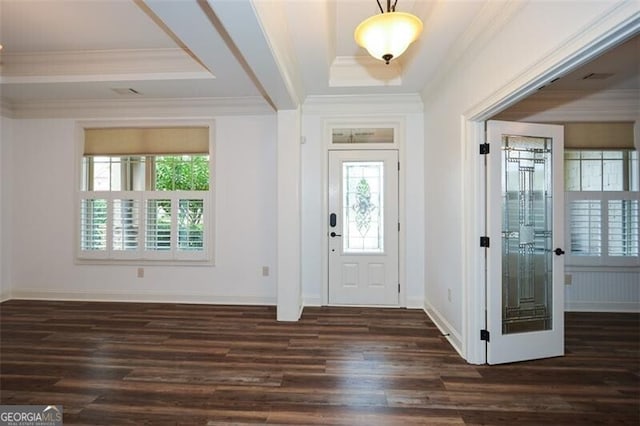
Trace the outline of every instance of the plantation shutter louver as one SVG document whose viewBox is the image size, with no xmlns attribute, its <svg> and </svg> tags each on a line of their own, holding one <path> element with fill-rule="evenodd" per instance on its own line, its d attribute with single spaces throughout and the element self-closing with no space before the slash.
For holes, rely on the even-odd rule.
<svg viewBox="0 0 640 426">
<path fill-rule="evenodd" d="M 570 221 L 570 254 L 580 256 L 601 256 L 601 200 L 569 200 L 568 206 Z"/>
</svg>

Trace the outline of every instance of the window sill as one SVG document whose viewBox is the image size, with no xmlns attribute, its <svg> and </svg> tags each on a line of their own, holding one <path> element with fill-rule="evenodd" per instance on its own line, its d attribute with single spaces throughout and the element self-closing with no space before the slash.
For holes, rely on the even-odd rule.
<svg viewBox="0 0 640 426">
<path fill-rule="evenodd" d="M 101 259 L 79 258 L 75 258 L 75 265 L 100 266 L 168 266 L 191 267 L 197 267 L 204 266 L 208 267 L 215 266 L 214 261 L 210 259 L 202 260 L 176 260 L 160 259 L 156 260 L 142 259 Z"/>
<path fill-rule="evenodd" d="M 622 266 L 600 265 L 571 265 L 565 264 L 565 272 L 613 272 L 617 273 L 634 272 L 640 272 L 640 266 Z"/>
</svg>

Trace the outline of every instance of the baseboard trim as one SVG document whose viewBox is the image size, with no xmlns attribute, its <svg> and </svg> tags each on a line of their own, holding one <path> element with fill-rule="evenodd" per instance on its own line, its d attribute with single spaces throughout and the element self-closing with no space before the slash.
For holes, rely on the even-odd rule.
<svg viewBox="0 0 640 426">
<path fill-rule="evenodd" d="M 577 301 L 575 302 L 566 302 L 565 309 L 566 312 L 610 312 L 633 313 L 640 313 L 640 303 L 636 302 L 612 302 L 590 301 Z"/>
<path fill-rule="evenodd" d="M 466 358 L 463 353 L 462 339 L 460 335 L 444 318 L 433 306 L 425 302 L 424 311 L 442 333 L 444 337 L 448 340 L 451 345 L 458 353 L 462 358 L 466 360 Z"/>
<path fill-rule="evenodd" d="M 78 292 L 68 291 L 64 292 L 38 289 L 29 289 L 27 290 L 14 290 L 11 295 L 10 299 L 45 300 L 80 301 L 111 302 L 159 303 L 215 304 L 240 305 L 276 305 L 276 299 L 265 297 L 221 296 L 206 294 L 180 294 L 149 292 L 145 293 L 111 292 Z"/>
<path fill-rule="evenodd" d="M 303 302 L 304 306 L 312 307 L 329 306 L 332 304 L 323 305 L 321 297 L 304 297 Z M 418 298 L 407 299 L 406 309 L 424 309 L 423 299 Z M 370 307 L 379 307 L 374 305 L 370 305 Z M 405 306 L 403 306 L 397 306 L 401 308 Z"/>
</svg>

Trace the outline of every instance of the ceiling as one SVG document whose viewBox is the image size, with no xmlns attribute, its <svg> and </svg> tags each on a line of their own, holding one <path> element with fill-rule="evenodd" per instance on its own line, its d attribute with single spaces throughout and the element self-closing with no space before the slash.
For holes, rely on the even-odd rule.
<svg viewBox="0 0 640 426">
<path fill-rule="evenodd" d="M 2 101 L 8 105 L 42 101 L 138 99 L 201 99 L 260 98 L 276 109 L 295 107 L 310 95 L 418 93 L 434 74 L 460 35 L 469 28 L 483 9 L 488 18 L 500 10 L 485 0 L 429 1 L 399 0 L 396 10 L 416 13 L 426 25 L 423 35 L 403 56 L 388 66 L 371 58 L 353 41 L 353 31 L 360 21 L 379 12 L 375 0 L 62 0 L 0 0 L 0 60 L 2 64 L 0 79 Z"/>
<path fill-rule="evenodd" d="M 518 10 L 517 2 L 484 0 L 399 0 L 396 10 L 414 13 L 423 20 L 425 31 L 407 52 L 388 66 L 371 58 L 353 41 L 353 30 L 361 20 L 380 12 L 374 0 L 0 0 L 0 99 L 5 106 L 14 107 L 37 102 L 175 100 L 258 100 L 273 109 L 295 108 L 311 95 L 346 95 L 419 93 L 442 74 L 498 16 L 505 16 Z M 621 87 L 638 86 L 638 61 L 621 60 L 627 71 L 635 65 L 635 71 L 612 79 Z M 584 86 L 581 72 L 551 84 L 550 88 L 571 89 Z M 611 60 L 604 60 L 596 72 L 610 72 Z M 590 80 L 586 84 L 602 84 L 607 80 Z M 638 58 L 636 42 L 632 55 Z"/>
<path fill-rule="evenodd" d="M 546 90 L 573 90 L 588 91 L 611 90 L 627 90 L 640 89 L 640 36 L 637 35 L 603 54 L 590 62 L 571 72 L 545 87 Z"/>
<path fill-rule="evenodd" d="M 636 35 L 584 65 L 562 76 L 531 95 L 497 114 L 493 119 L 513 121 L 550 122 L 595 121 L 636 121 L 640 110 L 640 35 Z"/>
</svg>

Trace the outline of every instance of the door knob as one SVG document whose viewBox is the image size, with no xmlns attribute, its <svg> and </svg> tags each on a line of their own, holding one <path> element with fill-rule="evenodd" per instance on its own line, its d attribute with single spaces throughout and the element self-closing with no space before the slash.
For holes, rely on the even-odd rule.
<svg viewBox="0 0 640 426">
<path fill-rule="evenodd" d="M 554 251 L 554 253 L 558 256 L 563 255 L 565 254 L 565 250 L 564 252 L 561 248 L 556 248 Z"/>
<path fill-rule="evenodd" d="M 341 234 L 337 234 L 336 232 L 331 232 L 330 235 L 331 237 L 335 237 L 342 236 Z"/>
</svg>

